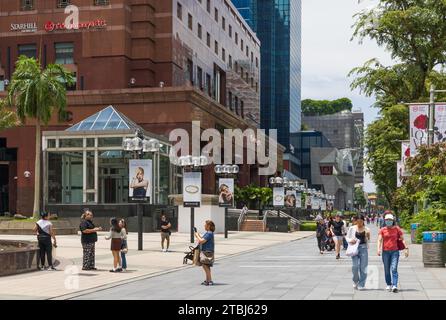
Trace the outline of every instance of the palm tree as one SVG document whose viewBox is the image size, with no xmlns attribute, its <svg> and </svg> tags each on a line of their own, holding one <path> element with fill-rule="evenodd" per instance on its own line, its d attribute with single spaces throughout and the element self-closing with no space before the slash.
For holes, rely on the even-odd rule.
<svg viewBox="0 0 446 320">
<path fill-rule="evenodd" d="M 16 63 L 16 68 L 9 86 L 8 91 L 7 101 L 10 106 L 14 106 L 17 110 L 17 115 L 23 124 L 28 119 L 34 119 L 36 127 L 36 147 L 34 181 L 35 185 L 34 190 L 34 194 L 33 217 L 38 217 L 40 209 L 40 171 L 41 163 L 40 159 L 41 151 L 41 126 L 48 124 L 54 111 L 58 111 L 59 115 L 64 114 L 67 102 L 66 97 L 66 85 L 70 86 L 74 84 L 74 78 L 71 73 L 60 65 L 52 64 L 43 69 L 37 59 L 21 56 Z"/>
<path fill-rule="evenodd" d="M 3 130 L 14 126 L 18 124 L 18 120 L 15 112 L 11 111 L 6 108 L 6 100 L 0 100 L 0 130 Z"/>
</svg>

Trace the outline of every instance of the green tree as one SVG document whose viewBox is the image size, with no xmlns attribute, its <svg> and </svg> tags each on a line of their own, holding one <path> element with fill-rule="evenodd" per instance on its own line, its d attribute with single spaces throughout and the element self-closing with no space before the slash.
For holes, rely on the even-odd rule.
<svg viewBox="0 0 446 320">
<path fill-rule="evenodd" d="M 321 115 L 327 115 L 337 113 L 346 110 L 352 110 L 353 105 L 351 100 L 347 98 L 342 98 L 335 100 L 317 100 L 307 99 L 302 101 L 302 112 L 306 115 L 310 116 Z"/>
<path fill-rule="evenodd" d="M 364 191 L 362 187 L 356 187 L 355 190 L 355 195 L 354 200 L 356 203 L 358 205 L 363 208 L 367 205 L 367 201 L 364 195 Z"/>
<path fill-rule="evenodd" d="M 65 112 L 67 102 L 66 97 L 66 85 L 71 86 L 74 82 L 74 78 L 72 74 L 60 65 L 54 64 L 50 64 L 44 70 L 36 59 L 22 56 L 18 60 L 8 90 L 7 102 L 10 106 L 14 106 L 17 111 L 17 115 L 23 124 L 27 119 L 35 121 L 36 129 L 36 136 L 35 138 L 36 148 L 34 180 L 34 195 L 33 216 L 38 217 L 40 209 L 40 183 L 41 175 L 40 170 L 41 164 L 40 160 L 41 148 L 41 126 L 48 124 L 54 111 L 58 112 L 59 116 Z"/>
<path fill-rule="evenodd" d="M 17 125 L 18 124 L 18 120 L 16 114 L 12 111 L 7 109 L 6 106 L 6 101 L 4 100 L 0 100 L 0 130 L 3 130 Z"/>
</svg>

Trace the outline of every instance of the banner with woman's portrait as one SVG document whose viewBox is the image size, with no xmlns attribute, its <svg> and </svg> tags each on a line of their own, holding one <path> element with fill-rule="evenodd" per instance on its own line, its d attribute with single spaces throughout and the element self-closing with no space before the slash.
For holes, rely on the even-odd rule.
<svg viewBox="0 0 446 320">
<path fill-rule="evenodd" d="M 228 178 L 220 178 L 219 181 L 219 186 L 218 190 L 219 194 L 219 206 L 222 207 L 234 207 L 234 179 Z"/>
<path fill-rule="evenodd" d="M 302 208 L 302 195 L 301 193 L 297 193 L 296 196 L 296 208 Z"/>
<path fill-rule="evenodd" d="M 297 204 L 297 198 L 296 191 L 292 190 L 288 190 L 286 191 L 285 200 L 285 207 L 288 208 L 296 208 Z"/>
<path fill-rule="evenodd" d="M 152 160 L 148 159 L 142 160 L 129 160 L 129 197 L 130 201 L 149 201 L 152 194 Z"/>
</svg>

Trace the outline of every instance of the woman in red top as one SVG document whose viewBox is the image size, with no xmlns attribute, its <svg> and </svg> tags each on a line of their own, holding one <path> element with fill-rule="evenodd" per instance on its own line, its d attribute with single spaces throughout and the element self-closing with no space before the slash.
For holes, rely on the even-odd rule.
<svg viewBox="0 0 446 320">
<path fill-rule="evenodd" d="M 385 278 L 387 286 L 386 289 L 393 292 L 398 292 L 398 265 L 400 253 L 398 246 L 398 241 L 400 241 L 404 244 L 405 256 L 408 257 L 408 247 L 405 242 L 403 237 L 403 233 L 399 227 L 395 225 L 395 221 L 394 216 L 388 211 L 385 216 L 385 225 L 379 232 L 377 251 L 378 256 L 382 255 L 383 265 L 384 263 Z"/>
</svg>

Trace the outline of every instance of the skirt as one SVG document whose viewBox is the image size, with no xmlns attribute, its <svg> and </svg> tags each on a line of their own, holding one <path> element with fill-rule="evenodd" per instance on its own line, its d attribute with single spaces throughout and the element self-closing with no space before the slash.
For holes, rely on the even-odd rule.
<svg viewBox="0 0 446 320">
<path fill-rule="evenodd" d="M 112 239 L 111 240 L 111 251 L 120 251 L 122 247 L 122 239 L 118 238 L 114 238 Z"/>
</svg>

